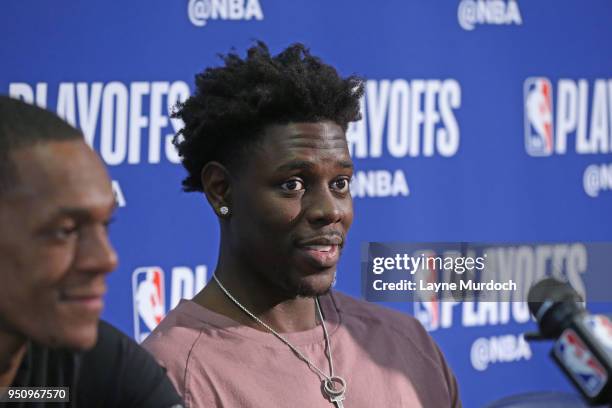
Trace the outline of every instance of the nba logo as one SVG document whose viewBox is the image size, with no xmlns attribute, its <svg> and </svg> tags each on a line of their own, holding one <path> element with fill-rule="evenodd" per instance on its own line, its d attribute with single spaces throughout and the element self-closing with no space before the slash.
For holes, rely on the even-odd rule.
<svg viewBox="0 0 612 408">
<path fill-rule="evenodd" d="M 433 331 L 439 328 L 440 324 L 440 311 L 439 298 L 437 293 L 424 290 L 418 290 L 415 294 L 416 299 L 413 305 L 413 312 L 415 317 L 424 327 L 428 331 Z M 415 282 L 421 281 L 429 283 L 434 283 L 438 281 L 438 273 L 433 263 L 427 263 L 421 266 L 415 272 L 413 276 Z M 437 256 L 435 252 L 428 250 L 417 251 L 417 254 L 422 254 L 424 260 Z M 416 283 L 418 289 L 420 284 Z"/>
<path fill-rule="evenodd" d="M 612 323 L 607 316 L 603 315 L 588 315 L 584 320 L 586 326 L 592 333 L 600 342 L 604 346 L 608 353 L 612 354 Z"/>
<path fill-rule="evenodd" d="M 420 322 L 427 331 L 433 331 L 439 328 L 439 300 L 434 300 L 432 301 L 414 301 L 414 315 L 416 319 Z"/>
<path fill-rule="evenodd" d="M 553 349 L 553 354 L 567 369 L 570 375 L 587 396 L 592 397 L 596 396 L 603 388 L 606 384 L 608 378 L 604 369 L 596 358 L 591 353 L 572 329 L 566 329 L 559 338 Z"/>
<path fill-rule="evenodd" d="M 132 273 L 133 308 L 134 318 L 134 332 L 135 338 L 138 342 L 142 342 L 161 321 L 165 315 L 165 297 L 164 274 L 162 269 L 158 267 L 139 267 Z"/>
<path fill-rule="evenodd" d="M 524 109 L 525 131 L 525 144 L 526 152 L 532 156 L 550 156 L 553 152 L 553 136 L 552 113 L 552 87 L 550 82 L 547 78 L 541 77 L 530 77 L 525 80 L 524 85 Z"/>
</svg>

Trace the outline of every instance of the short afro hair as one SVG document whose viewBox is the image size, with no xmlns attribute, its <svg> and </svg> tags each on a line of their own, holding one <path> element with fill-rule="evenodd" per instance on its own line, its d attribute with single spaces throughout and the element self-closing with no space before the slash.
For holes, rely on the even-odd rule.
<svg viewBox="0 0 612 408">
<path fill-rule="evenodd" d="M 229 167 L 238 164 L 243 152 L 254 142 L 258 140 L 264 127 L 269 125 L 296 122 L 316 122 L 327 120 L 334 122 L 346 130 L 349 122 L 360 120 L 359 101 L 364 91 L 363 79 L 355 76 L 341 78 L 336 70 L 311 54 L 309 49 L 299 43 L 290 46 L 276 56 L 272 56 L 266 44 L 258 42 L 248 50 L 246 58 L 242 59 L 234 52 L 221 56 L 225 64 L 220 67 L 209 68 L 195 77 L 195 93 L 184 102 L 177 105 L 173 117 L 183 119 L 185 126 L 175 135 L 174 142 L 188 175 L 182 182 L 184 191 L 203 191 L 200 172 L 209 161 L 217 161 Z"/>
<path fill-rule="evenodd" d="M 0 94 L 0 194 L 6 192 L 17 182 L 16 177 L 15 167 L 11 160 L 10 155 L 14 149 L 25 148 L 41 143 L 66 140 L 83 139 L 82 133 L 64 121 L 55 114 L 39 107 Z"/>
</svg>

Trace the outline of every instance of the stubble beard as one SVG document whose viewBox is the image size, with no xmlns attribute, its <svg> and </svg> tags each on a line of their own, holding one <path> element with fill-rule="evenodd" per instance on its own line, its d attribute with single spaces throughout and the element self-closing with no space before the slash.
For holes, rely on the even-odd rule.
<svg viewBox="0 0 612 408">
<path fill-rule="evenodd" d="M 309 298 L 313 298 L 319 296 L 323 296 L 329 293 L 334 285 L 336 280 L 336 275 L 337 271 L 334 269 L 333 275 L 333 279 L 329 284 L 322 288 L 316 288 L 306 284 L 302 281 L 296 282 L 295 288 L 296 297 Z"/>
</svg>

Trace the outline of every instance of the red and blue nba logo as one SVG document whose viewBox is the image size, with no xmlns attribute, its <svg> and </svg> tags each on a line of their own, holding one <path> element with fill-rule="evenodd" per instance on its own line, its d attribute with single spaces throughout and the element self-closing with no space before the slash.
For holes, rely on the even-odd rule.
<svg viewBox="0 0 612 408">
<path fill-rule="evenodd" d="M 439 328 L 440 324 L 440 301 L 437 293 L 428 291 L 420 290 L 415 293 L 416 298 L 413 304 L 413 312 L 415 317 L 423 326 L 428 331 L 433 331 Z M 425 265 L 422 265 L 413 275 L 418 289 L 421 287 L 419 281 L 426 283 L 433 283 L 438 282 L 438 272 L 433 262 L 429 262 Z M 435 252 L 429 250 L 418 251 L 423 254 L 423 259 L 435 258 L 437 256 Z"/>
<path fill-rule="evenodd" d="M 593 335 L 599 340 L 601 345 L 603 345 L 607 352 L 612 356 L 612 323 L 607 316 L 603 315 L 589 315 L 583 320 L 587 328 L 592 331 Z"/>
<path fill-rule="evenodd" d="M 553 131 L 552 98 L 552 88 L 551 83 L 547 78 L 541 77 L 530 77 L 525 80 L 524 85 L 524 109 L 525 131 L 525 148 L 528 154 L 532 156 L 550 156 L 553 152 Z"/>
<path fill-rule="evenodd" d="M 571 329 L 566 329 L 555 344 L 553 351 L 555 356 L 567 369 L 571 376 L 588 397 L 594 397 L 600 392 L 607 382 L 607 375 L 603 367 L 586 347 L 576 333 Z"/>
<path fill-rule="evenodd" d="M 134 334 L 135 338 L 138 342 L 142 342 L 161 321 L 165 315 L 165 297 L 164 274 L 163 270 L 159 267 L 140 267 L 135 270 L 132 275 L 133 306 L 134 322 Z"/>
<path fill-rule="evenodd" d="M 414 315 L 416 319 L 420 322 L 427 331 L 433 331 L 439 328 L 440 324 L 440 308 L 439 301 L 436 299 L 429 301 L 414 301 Z"/>
</svg>

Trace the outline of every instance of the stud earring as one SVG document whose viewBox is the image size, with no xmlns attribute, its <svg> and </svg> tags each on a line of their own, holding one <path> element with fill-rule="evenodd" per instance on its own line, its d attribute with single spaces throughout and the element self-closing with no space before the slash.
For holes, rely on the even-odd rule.
<svg viewBox="0 0 612 408">
<path fill-rule="evenodd" d="M 219 209 L 220 214 L 223 216 L 225 216 L 229 214 L 229 208 L 226 206 L 221 206 Z"/>
</svg>

